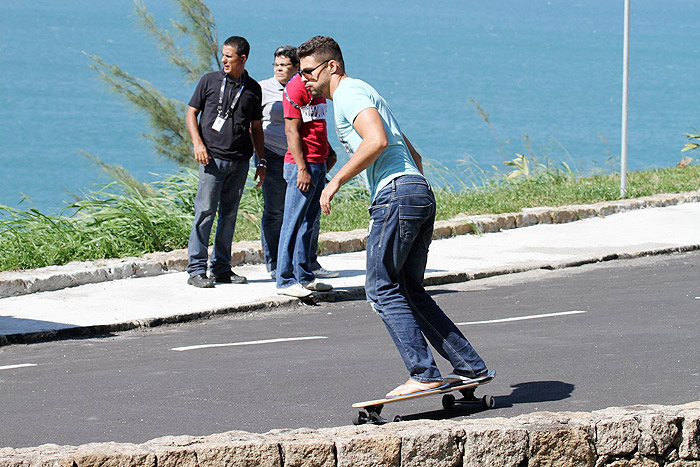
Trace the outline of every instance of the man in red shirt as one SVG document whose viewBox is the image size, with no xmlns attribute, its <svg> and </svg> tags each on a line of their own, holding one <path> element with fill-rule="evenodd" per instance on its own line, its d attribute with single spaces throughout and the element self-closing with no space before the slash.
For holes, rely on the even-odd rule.
<svg viewBox="0 0 700 467">
<path fill-rule="evenodd" d="M 295 75 L 287 84 L 284 91 L 283 105 L 288 149 L 285 155 L 284 166 L 284 176 L 287 186 L 283 220 L 279 243 L 276 282 L 278 294 L 302 297 L 310 295 L 312 291 L 324 291 L 331 290 L 332 286 L 317 281 L 311 269 L 313 227 L 320 210 L 319 199 L 325 185 L 326 163 L 329 153 L 326 123 L 327 104 L 325 97 L 312 97 L 302 83 L 299 75 Z"/>
</svg>

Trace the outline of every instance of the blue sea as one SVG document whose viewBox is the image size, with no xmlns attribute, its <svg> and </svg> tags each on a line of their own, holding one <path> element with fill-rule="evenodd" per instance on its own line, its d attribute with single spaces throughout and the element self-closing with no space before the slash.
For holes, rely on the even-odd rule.
<svg viewBox="0 0 700 467">
<path fill-rule="evenodd" d="M 577 171 L 619 170 L 623 41 L 623 0 L 560 1 L 556 0 L 449 1 L 444 2 L 367 0 L 328 3 L 318 0 L 208 2 L 216 20 L 220 42 L 230 35 L 246 36 L 252 47 L 246 69 L 259 81 L 272 75 L 272 53 L 279 44 L 297 45 L 313 35 L 332 35 L 342 47 L 349 75 L 369 81 L 388 100 L 405 132 L 427 159 L 434 160 L 460 174 L 465 160 L 487 171 L 520 153 L 533 152 L 537 158 L 569 163 Z M 90 66 L 86 51 L 151 82 L 169 97 L 187 102 L 196 84 L 188 82 L 161 57 L 153 42 L 137 25 L 131 0 L 0 0 L 0 163 L 2 167 L 0 205 L 57 212 L 75 195 L 110 182 L 79 150 L 123 166 L 144 182 L 178 170 L 170 160 L 158 156 L 141 135 L 147 128 L 147 119 L 107 89 Z M 700 0 L 632 0 L 631 16 L 628 169 L 672 166 L 681 159 L 686 133 L 700 127 L 700 92 L 697 69 L 700 58 Z M 175 1 L 143 0 L 162 27 L 168 25 L 170 17 L 180 18 Z M 489 114 L 488 124 L 475 108 L 475 101 Z M 331 141 L 339 152 L 342 146 L 332 137 Z"/>
</svg>

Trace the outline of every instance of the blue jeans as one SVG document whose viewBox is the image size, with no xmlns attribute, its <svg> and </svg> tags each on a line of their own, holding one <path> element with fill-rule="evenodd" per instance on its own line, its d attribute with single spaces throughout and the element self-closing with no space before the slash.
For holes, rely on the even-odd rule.
<svg viewBox="0 0 700 467">
<path fill-rule="evenodd" d="M 296 283 L 305 284 L 313 281 L 315 277 L 312 271 L 311 262 L 314 226 L 319 216 L 320 206 L 319 202 L 321 193 L 325 185 L 326 163 L 313 163 L 307 162 L 307 169 L 311 177 L 312 186 L 308 191 L 302 192 L 297 186 L 297 167 L 295 163 L 284 163 L 284 177 L 287 183 L 283 222 L 280 234 L 276 280 L 277 287 L 288 287 Z"/>
<path fill-rule="evenodd" d="M 249 166 L 249 160 L 228 160 L 211 158 L 207 165 L 199 164 L 199 179 L 198 190 L 194 200 L 195 212 L 193 224 L 188 244 L 188 264 L 187 271 L 190 276 L 207 273 L 208 245 L 214 218 L 218 207 L 218 218 L 215 236 L 214 248 L 211 260 L 211 270 L 213 275 L 221 275 L 231 271 L 231 248 L 239 204 L 246 180 Z"/>
<path fill-rule="evenodd" d="M 429 184 L 421 175 L 405 175 L 397 178 L 379 192 L 370 208 L 370 229 L 367 240 L 367 258 L 366 291 L 367 299 L 384 322 L 412 378 L 422 382 L 441 381 L 441 376 L 426 340 L 446 359 L 451 363 L 456 372 L 465 376 L 475 376 L 486 371 L 486 365 L 461 332 L 427 293 L 422 285 L 427 259 L 428 249 L 431 242 L 435 217 L 435 199 Z"/>
<path fill-rule="evenodd" d="M 287 186 L 283 175 L 284 155 L 278 155 L 266 148 L 265 153 L 267 161 L 267 168 L 265 181 L 262 187 L 264 206 L 261 222 L 261 241 L 266 268 L 268 272 L 275 271 L 277 267 L 279 238 L 283 219 L 286 190 Z M 318 236 L 320 231 L 320 209 L 319 211 L 312 236 L 311 253 L 311 270 L 320 268 L 317 259 Z"/>
<path fill-rule="evenodd" d="M 261 241 L 265 264 L 268 272 L 276 270 L 277 264 L 279 238 L 283 220 L 286 186 L 283 174 L 284 160 L 284 155 L 278 155 L 266 148 L 265 153 L 267 164 L 266 176 L 262 189 L 264 207 L 261 222 Z"/>
</svg>

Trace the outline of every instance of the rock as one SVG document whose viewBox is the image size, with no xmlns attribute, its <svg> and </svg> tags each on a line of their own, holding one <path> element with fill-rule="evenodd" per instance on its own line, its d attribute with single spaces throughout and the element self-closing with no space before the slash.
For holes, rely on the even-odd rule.
<svg viewBox="0 0 700 467">
<path fill-rule="evenodd" d="M 598 455 L 617 456 L 622 456 L 633 453 L 636 449 L 641 435 L 638 422 L 632 415 L 621 415 L 616 414 L 602 420 L 595 424 L 596 436 L 596 440 L 595 444 Z"/>
<path fill-rule="evenodd" d="M 157 463 L 157 467 L 199 467 L 195 446 L 202 438 L 187 436 L 170 436 L 151 440 L 143 446 L 156 456 Z"/>
<path fill-rule="evenodd" d="M 365 249 L 366 245 L 367 229 L 355 229 L 355 230 L 344 232 L 332 232 L 324 233 L 319 236 L 319 243 L 322 254 L 330 254 L 350 252 L 361 251 Z"/>
<path fill-rule="evenodd" d="M 529 440 L 529 459 L 528 466 L 532 467 L 549 466 L 547 467 L 591 466 L 595 464 L 596 456 L 590 427 L 582 426 L 555 425 L 551 426 L 537 426 L 528 428 Z"/>
<path fill-rule="evenodd" d="M 468 467 L 491 466 L 516 467 L 522 464 L 527 457 L 528 449 L 528 431 L 520 424 L 516 424 L 504 419 L 491 419 L 482 421 L 466 423 L 460 426 L 464 429 L 463 444 L 464 457 L 463 466 Z"/>
<path fill-rule="evenodd" d="M 401 457 L 400 466 L 405 467 L 453 467 L 462 465 L 462 454 L 460 444 L 462 430 L 458 428 L 452 423 L 444 421 L 440 422 L 436 421 L 420 420 L 387 425 L 385 430 L 401 438 Z"/>
<path fill-rule="evenodd" d="M 552 222 L 555 224 L 560 224 L 573 222 L 579 219 L 577 211 L 565 206 L 552 209 Z"/>
<path fill-rule="evenodd" d="M 661 464 L 657 461 L 651 458 L 645 457 L 638 454 L 630 459 L 623 459 L 615 460 L 611 462 L 605 464 L 606 467 L 659 467 Z"/>
<path fill-rule="evenodd" d="M 386 467 L 395 466 L 397 467 L 401 465 L 401 438 L 395 435 L 381 432 L 379 433 L 363 433 L 352 436 L 343 436 L 336 438 L 337 464 L 338 467 Z"/>
<path fill-rule="evenodd" d="M 663 456 L 671 447 L 676 437 L 679 433 L 678 426 L 681 422 L 681 418 L 654 414 L 643 414 L 640 419 L 639 426 L 641 431 L 641 435 L 638 444 L 638 452 L 642 455 L 654 455 Z"/>
<path fill-rule="evenodd" d="M 537 208 L 526 208 L 522 209 L 523 220 L 522 221 L 522 226 L 529 226 L 541 224 L 552 224 L 551 208 L 545 207 L 539 207 Z"/>
<path fill-rule="evenodd" d="M 434 240 L 448 238 L 454 236 L 453 222 L 444 220 L 434 222 L 433 234 L 432 237 Z"/>
<path fill-rule="evenodd" d="M 700 460 L 700 410 L 691 410 L 685 417 L 682 424 L 682 438 L 679 450 L 680 458 L 686 460 Z"/>
<path fill-rule="evenodd" d="M 281 467 L 282 464 L 278 444 L 266 442 L 253 438 L 248 440 L 227 441 L 215 442 L 205 442 L 195 445 L 195 450 L 199 467 L 216 467 L 224 465 L 230 465 L 240 467 Z"/>
<path fill-rule="evenodd" d="M 276 430 L 270 433 L 267 439 L 278 443 L 282 453 L 283 466 L 288 467 L 335 467 L 336 463 L 335 452 L 335 445 L 333 439 L 312 430 L 304 429 L 297 430 Z"/>
<path fill-rule="evenodd" d="M 93 443 L 79 446 L 76 451 L 63 458 L 64 460 L 71 461 L 77 467 L 91 467 L 95 466 L 106 467 L 138 466 L 149 467 L 156 467 L 156 458 L 153 453 L 138 445 L 123 443 L 111 443 Z"/>
</svg>

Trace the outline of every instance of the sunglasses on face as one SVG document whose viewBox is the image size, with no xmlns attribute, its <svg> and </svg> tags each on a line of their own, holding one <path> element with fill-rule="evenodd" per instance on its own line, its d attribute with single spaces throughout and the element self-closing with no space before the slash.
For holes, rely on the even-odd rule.
<svg viewBox="0 0 700 467">
<path fill-rule="evenodd" d="M 301 76 L 312 77 L 313 79 L 313 72 L 320 67 L 326 64 L 331 60 L 327 59 L 315 67 L 311 68 L 302 69 L 298 72 Z"/>
</svg>

